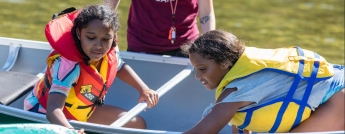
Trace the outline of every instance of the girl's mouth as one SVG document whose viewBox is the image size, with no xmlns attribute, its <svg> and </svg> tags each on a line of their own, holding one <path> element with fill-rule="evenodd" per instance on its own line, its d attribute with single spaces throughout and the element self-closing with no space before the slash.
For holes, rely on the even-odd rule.
<svg viewBox="0 0 345 134">
<path fill-rule="evenodd" d="M 200 82 L 205 86 L 207 83 L 208 82 Z"/>
<path fill-rule="evenodd" d="M 96 51 L 91 51 L 92 54 L 97 55 L 102 55 L 102 52 Z"/>
</svg>

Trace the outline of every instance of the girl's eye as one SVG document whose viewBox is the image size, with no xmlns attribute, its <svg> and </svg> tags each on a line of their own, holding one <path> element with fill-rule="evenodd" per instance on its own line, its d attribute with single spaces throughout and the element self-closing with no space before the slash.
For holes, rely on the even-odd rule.
<svg viewBox="0 0 345 134">
<path fill-rule="evenodd" d="M 202 69 L 198 69 L 203 72 L 204 70 L 205 72 L 206 68 L 200 68 Z"/>
<path fill-rule="evenodd" d="M 96 38 L 86 37 L 90 40 L 92 40 Z"/>
<path fill-rule="evenodd" d="M 103 39 L 104 41 L 108 41 L 112 39 Z"/>
</svg>

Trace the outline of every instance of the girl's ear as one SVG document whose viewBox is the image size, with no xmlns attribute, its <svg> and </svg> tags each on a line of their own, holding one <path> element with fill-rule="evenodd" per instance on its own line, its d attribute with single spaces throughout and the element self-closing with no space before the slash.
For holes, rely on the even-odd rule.
<svg viewBox="0 0 345 134">
<path fill-rule="evenodd" d="M 112 44 L 112 47 L 117 47 L 118 40 L 117 35 L 116 33 L 115 33 Z"/>
<path fill-rule="evenodd" d="M 229 64 L 226 62 L 222 63 L 221 64 L 221 68 L 224 69 L 229 69 Z"/>
<path fill-rule="evenodd" d="M 118 43 L 118 36 L 116 32 L 115 35 L 114 42 L 117 43 Z"/>
<path fill-rule="evenodd" d="M 77 27 L 76 30 L 77 37 L 80 41 L 80 35 L 81 37 L 80 31 Z"/>
</svg>

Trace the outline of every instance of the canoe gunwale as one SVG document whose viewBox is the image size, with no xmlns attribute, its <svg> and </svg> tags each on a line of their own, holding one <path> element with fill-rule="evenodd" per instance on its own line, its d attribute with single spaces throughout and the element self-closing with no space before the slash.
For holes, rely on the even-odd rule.
<svg viewBox="0 0 345 134">
<path fill-rule="evenodd" d="M 0 37 L 1 44 L 0 45 L 6 45 L 11 46 L 9 45 L 18 44 L 22 46 L 20 47 L 27 48 L 37 49 L 46 50 L 52 50 L 51 46 L 47 43 L 49 42 L 36 41 L 30 40 L 19 39 L 13 38 Z"/>
<path fill-rule="evenodd" d="M 190 65 L 190 62 L 188 58 L 177 57 L 173 57 L 165 55 L 161 56 L 161 55 L 148 54 L 142 53 L 129 52 L 125 51 L 120 51 L 120 54 L 121 58 L 125 59 L 129 59 L 143 61 L 156 62 L 161 63 L 165 63 L 179 65 Z M 52 49 L 48 42 L 36 41 L 29 40 L 19 39 L 12 38 L 0 37 L 0 45 L 5 45 L 10 46 L 16 44 L 21 45 L 22 48 L 27 48 L 45 50 L 49 50 L 51 51 Z"/>
<path fill-rule="evenodd" d="M 82 128 L 87 131 L 91 132 L 100 133 L 124 133 L 122 134 L 128 133 L 147 134 L 160 134 L 164 133 L 165 134 L 170 134 L 179 133 L 181 132 L 163 131 L 157 130 L 139 129 L 129 128 L 115 127 L 111 127 L 107 125 L 96 124 L 92 123 L 69 120 L 69 123 L 76 128 Z M 13 108 L 8 106 L 2 105 L 0 105 L 0 113 L 11 116 L 24 119 L 33 121 L 41 123 L 48 123 L 49 125 L 49 122 L 44 114 L 35 113 L 27 111 L 21 109 Z"/>
</svg>

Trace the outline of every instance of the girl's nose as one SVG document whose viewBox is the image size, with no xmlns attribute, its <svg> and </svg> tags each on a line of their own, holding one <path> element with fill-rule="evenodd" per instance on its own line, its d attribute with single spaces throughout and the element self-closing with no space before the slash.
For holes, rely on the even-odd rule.
<svg viewBox="0 0 345 134">
<path fill-rule="evenodd" d="M 101 44 L 101 40 L 97 40 L 97 42 L 96 40 L 94 46 L 99 47 L 103 46 Z"/>
<path fill-rule="evenodd" d="M 200 81 L 202 77 L 198 71 L 194 71 L 197 72 L 195 74 L 195 78 Z"/>
</svg>

